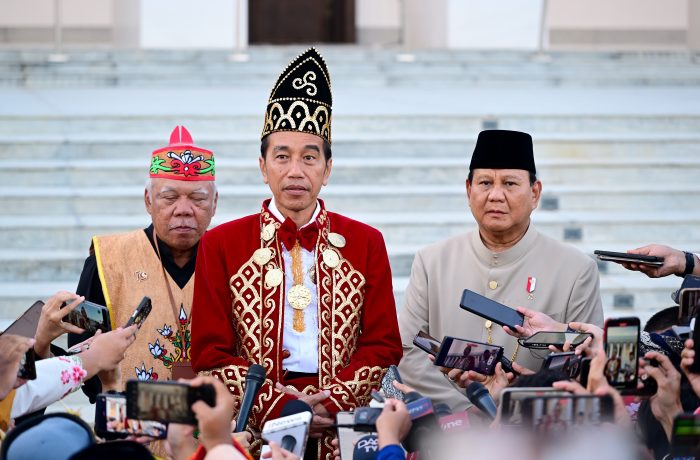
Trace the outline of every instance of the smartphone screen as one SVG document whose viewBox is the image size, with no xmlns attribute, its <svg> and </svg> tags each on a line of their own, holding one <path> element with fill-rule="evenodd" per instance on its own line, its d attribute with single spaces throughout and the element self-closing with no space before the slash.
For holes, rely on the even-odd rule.
<svg viewBox="0 0 700 460">
<path fill-rule="evenodd" d="M 420 330 L 413 340 L 413 344 L 424 351 L 436 357 L 440 348 L 441 342 L 433 337 Z"/>
<path fill-rule="evenodd" d="M 607 319 L 605 326 L 605 345 L 607 360 L 604 372 L 610 384 L 619 389 L 636 389 L 637 385 L 638 361 L 638 348 L 640 325 L 638 318 Z"/>
<path fill-rule="evenodd" d="M 98 329 L 104 332 L 110 331 L 111 327 L 108 309 L 105 307 L 88 301 L 84 301 L 68 314 L 63 320 L 67 322 L 83 329 L 87 332 L 94 334 Z"/>
<path fill-rule="evenodd" d="M 472 370 L 484 375 L 493 375 L 496 365 L 499 361 L 503 352 L 503 347 L 451 337 L 445 337 L 435 361 L 435 365 L 451 368 L 456 368 L 464 370 Z"/>
<path fill-rule="evenodd" d="M 126 396 L 119 394 L 102 394 L 97 397 L 95 412 L 95 430 L 98 435 L 104 437 L 115 438 L 124 437 L 130 435 L 143 436 L 147 436 L 158 439 L 165 438 L 167 434 L 167 426 L 161 422 L 130 419 L 126 417 L 127 401 Z"/>
<path fill-rule="evenodd" d="M 684 288 L 679 293 L 679 320 L 681 325 L 689 324 L 691 318 L 696 317 L 698 312 L 700 312 L 700 288 Z"/>
<path fill-rule="evenodd" d="M 460 307 L 483 318 L 493 321 L 494 323 L 514 329 L 516 325 L 522 326 L 524 321 L 524 316 L 516 310 L 467 289 L 464 289 L 460 303 Z"/>
<path fill-rule="evenodd" d="M 548 396 L 528 398 L 523 401 L 523 423 L 530 426 L 536 431 L 543 434 L 558 433 L 573 428 L 588 426 L 596 426 L 613 419 L 613 401 L 609 395 L 602 396 L 586 395 L 569 395 L 565 396 Z"/>
<path fill-rule="evenodd" d="M 562 353 L 550 353 L 543 364 L 543 368 L 552 371 L 561 371 L 571 378 L 575 378 L 579 375 L 581 368 L 581 363 L 582 355 L 576 355 L 575 352 L 566 352 Z"/>
<path fill-rule="evenodd" d="M 672 431 L 671 450 L 669 459 L 674 460 L 696 459 L 700 454 L 700 416 L 689 414 L 680 414 L 674 419 L 674 423 Z"/>
<path fill-rule="evenodd" d="M 501 400 L 498 409 L 500 412 L 500 422 L 504 425 L 518 425 L 522 423 L 522 414 L 521 405 L 522 401 L 528 398 L 543 396 L 565 396 L 569 394 L 568 392 L 555 390 L 553 387 L 534 387 L 528 388 L 513 387 L 505 388 L 501 393 Z"/>
<path fill-rule="evenodd" d="M 127 384 L 127 417 L 140 420 L 154 420 L 166 423 L 170 422 L 188 424 L 198 424 L 190 405 L 198 400 L 202 400 L 213 407 L 215 403 L 215 392 L 213 386 L 206 384 L 199 387 L 191 387 L 187 384 L 169 381 L 162 382 L 129 380 Z"/>
<path fill-rule="evenodd" d="M 696 313 L 693 335 L 693 339 L 695 355 L 694 362 L 690 367 L 690 371 L 694 373 L 700 373 L 700 312 Z"/>
</svg>

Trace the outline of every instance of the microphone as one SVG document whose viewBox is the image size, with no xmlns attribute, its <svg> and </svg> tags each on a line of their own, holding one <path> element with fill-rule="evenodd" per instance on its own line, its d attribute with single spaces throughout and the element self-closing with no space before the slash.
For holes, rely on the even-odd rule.
<svg viewBox="0 0 700 460">
<path fill-rule="evenodd" d="M 275 441 L 283 448 L 291 452 L 301 458 L 303 458 L 312 417 L 312 410 L 310 406 L 302 401 L 296 400 L 291 400 L 285 404 L 281 412 L 282 417 L 266 422 L 262 430 L 262 438 L 268 442 Z"/>
<path fill-rule="evenodd" d="M 435 414 L 439 419 L 444 417 L 451 416 L 453 413 L 450 407 L 445 403 L 438 403 L 433 405 L 433 409 Z"/>
<path fill-rule="evenodd" d="M 491 420 L 495 420 L 497 413 L 497 409 L 494 401 L 489 392 L 484 385 L 478 382 L 472 382 L 467 386 L 466 395 L 470 402 L 476 406 L 479 410 L 488 415 Z"/>
<path fill-rule="evenodd" d="M 244 393 L 242 399 L 241 408 L 238 414 L 236 425 L 234 433 L 236 433 L 244 431 L 247 424 L 254 403 L 261 386 L 264 381 L 266 376 L 266 372 L 264 367 L 258 364 L 252 364 L 249 368 L 246 376 Z"/>
<path fill-rule="evenodd" d="M 417 452 L 420 448 L 421 443 L 425 441 L 430 433 L 436 429 L 437 425 L 433 405 L 430 399 L 422 396 L 420 393 L 414 391 L 406 394 L 404 398 L 412 423 L 412 427 L 402 442 L 402 445 L 407 452 Z"/>
<path fill-rule="evenodd" d="M 378 443 L 377 436 L 373 434 L 369 434 L 363 436 L 358 439 L 353 450 L 352 460 L 373 460 L 378 452 Z"/>
</svg>

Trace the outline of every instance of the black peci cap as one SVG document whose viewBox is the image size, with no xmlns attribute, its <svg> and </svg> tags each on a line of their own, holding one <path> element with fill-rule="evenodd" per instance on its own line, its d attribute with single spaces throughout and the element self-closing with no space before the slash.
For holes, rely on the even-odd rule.
<svg viewBox="0 0 700 460">
<path fill-rule="evenodd" d="M 536 175 L 532 138 L 528 133 L 506 130 L 486 130 L 479 133 L 479 134 L 469 167 L 470 171 L 477 169 L 523 169 Z"/>
</svg>

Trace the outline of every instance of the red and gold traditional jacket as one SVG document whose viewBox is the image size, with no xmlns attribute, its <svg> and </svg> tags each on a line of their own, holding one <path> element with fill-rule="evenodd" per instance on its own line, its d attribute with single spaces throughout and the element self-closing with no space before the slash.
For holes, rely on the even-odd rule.
<svg viewBox="0 0 700 460">
<path fill-rule="evenodd" d="M 319 333 L 319 350 L 318 377 L 286 382 L 282 368 L 285 282 L 280 283 L 270 273 L 284 272 L 281 244 L 276 234 L 281 224 L 268 210 L 269 199 L 259 213 L 223 224 L 207 232 L 200 241 L 197 258 L 192 318 L 191 357 L 194 370 L 214 375 L 224 382 L 236 399 L 236 409 L 240 407 L 246 373 L 250 364 L 257 363 L 265 367 L 267 375 L 249 419 L 252 430 L 260 430 L 266 421 L 279 417 L 283 406 L 295 397 L 275 389 L 275 382 L 291 385 L 308 394 L 328 389 L 331 395 L 323 404 L 331 414 L 369 404 L 371 390 L 378 388 L 387 366 L 398 363 L 402 355 L 402 345 L 398 329 L 390 266 L 382 235 L 374 228 L 326 210 L 319 199 L 322 208 L 315 222 L 319 230 L 315 248 Z M 330 452 L 330 438 L 325 438 L 319 453 L 320 459 Z"/>
</svg>

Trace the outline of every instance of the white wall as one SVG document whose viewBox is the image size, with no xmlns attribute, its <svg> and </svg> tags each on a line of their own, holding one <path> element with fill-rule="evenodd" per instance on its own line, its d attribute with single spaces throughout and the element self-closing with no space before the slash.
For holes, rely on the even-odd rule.
<svg viewBox="0 0 700 460">
<path fill-rule="evenodd" d="M 182 0 L 142 0 L 140 7 L 140 43 L 142 48 L 177 48 L 182 49 L 205 48 L 234 48 L 234 33 L 236 6 L 236 0 L 208 0 L 204 1 Z"/>
<path fill-rule="evenodd" d="M 0 26 L 21 27 L 53 27 L 54 21 L 54 0 L 0 0 Z M 61 5 L 62 20 L 65 26 L 85 26 L 100 27 L 109 26 L 112 21 L 112 0 L 62 0 Z"/>
<path fill-rule="evenodd" d="M 541 17 L 542 0 L 449 0 L 447 16 L 447 47 L 452 48 L 505 49 L 537 49 L 539 40 Z M 589 0 L 583 0 L 583 4 Z"/>
<path fill-rule="evenodd" d="M 400 15 L 400 0 L 356 0 L 355 8 L 356 24 L 357 28 L 399 28 L 401 20 Z"/>
<path fill-rule="evenodd" d="M 688 0 L 549 0 L 547 21 L 550 28 L 583 29 L 615 29 L 619 30 L 630 29 L 683 29 L 687 28 L 688 6 Z M 689 0 L 695 2 L 699 0 Z"/>
</svg>

